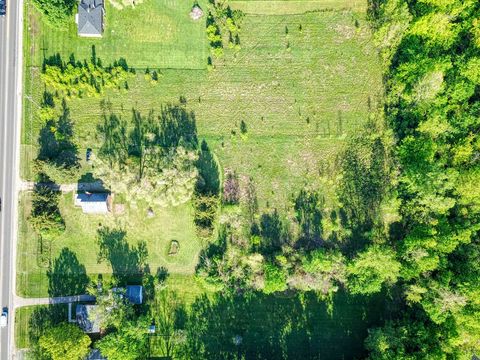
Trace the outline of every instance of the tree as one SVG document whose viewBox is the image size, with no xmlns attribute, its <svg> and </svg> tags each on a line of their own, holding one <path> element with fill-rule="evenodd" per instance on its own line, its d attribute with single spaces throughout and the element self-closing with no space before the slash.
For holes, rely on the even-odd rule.
<svg viewBox="0 0 480 360">
<path fill-rule="evenodd" d="M 32 206 L 31 215 L 29 219 L 36 231 L 43 237 L 53 237 L 58 235 L 65 230 L 65 224 L 58 206 L 60 196 L 60 192 L 56 190 L 53 190 L 49 184 L 37 184 L 35 187 L 32 197 Z"/>
<path fill-rule="evenodd" d="M 90 338 L 77 326 L 69 323 L 62 323 L 46 330 L 39 340 L 39 346 L 43 354 L 47 355 L 52 360 L 63 360 L 67 359 L 76 360 L 83 360 L 88 353 L 91 342 Z"/>
<path fill-rule="evenodd" d="M 161 354 L 161 356 L 168 358 L 175 358 L 180 340 L 182 336 L 182 330 L 187 314 L 183 304 L 175 292 L 170 291 L 167 289 L 162 289 L 156 292 L 155 297 L 150 308 L 151 314 L 156 327 L 156 337 L 153 338 L 155 342 L 156 348 Z"/>
<path fill-rule="evenodd" d="M 280 267 L 276 265 L 271 263 L 264 264 L 264 280 L 265 284 L 263 290 L 264 293 L 269 294 L 275 292 L 279 292 L 283 291 L 287 289 L 287 275 L 285 270 Z"/>
<path fill-rule="evenodd" d="M 386 247 L 381 247 L 377 245 L 372 245 L 364 251 L 358 254 L 347 267 L 348 281 L 348 287 L 351 293 L 356 294 L 372 294 L 380 291 L 383 284 L 392 284 L 396 282 L 400 272 L 400 263 L 396 260 L 394 251 Z"/>
<path fill-rule="evenodd" d="M 61 29 L 67 27 L 69 22 L 73 22 L 73 15 L 77 4 L 77 0 L 33 0 L 33 3 L 37 8 L 45 17 L 47 21 L 51 26 Z"/>
<path fill-rule="evenodd" d="M 104 337 L 95 344 L 95 347 L 99 349 L 103 355 L 110 360 L 136 360 L 145 359 L 147 355 L 148 345 L 147 329 L 148 323 L 142 319 L 137 322 L 124 322 L 120 328 Z"/>
<path fill-rule="evenodd" d="M 180 204 L 190 199 L 193 194 L 198 174 L 196 166 L 197 154 L 197 145 L 195 118 L 193 113 L 188 113 L 183 107 L 170 105 L 162 108 L 161 115 L 156 118 L 151 111 L 146 118 L 133 108 L 131 121 L 127 122 L 112 114 L 104 116 L 104 121 L 97 129 L 101 142 L 100 151 L 93 161 L 94 167 L 94 175 L 99 178 L 110 188 L 116 192 L 126 194 L 128 200 L 135 200 L 142 199 L 148 203 L 163 206 Z M 108 110 L 109 104 L 103 106 Z"/>
</svg>

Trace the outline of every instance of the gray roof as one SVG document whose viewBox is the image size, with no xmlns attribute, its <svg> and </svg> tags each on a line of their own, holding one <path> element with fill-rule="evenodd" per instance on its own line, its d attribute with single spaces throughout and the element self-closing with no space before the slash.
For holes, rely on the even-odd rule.
<svg viewBox="0 0 480 360">
<path fill-rule="evenodd" d="M 126 291 L 125 295 L 126 297 L 131 303 L 136 304 L 142 304 L 143 300 L 143 287 L 139 285 L 129 285 L 127 286 L 126 287 Z"/>
<path fill-rule="evenodd" d="M 103 4 L 103 0 L 81 0 L 78 6 L 78 34 L 85 36 L 101 36 L 103 32 L 103 17 L 104 11 Z"/>
<path fill-rule="evenodd" d="M 124 295 L 126 299 L 133 304 L 138 305 L 139 305 L 143 303 L 143 286 L 139 285 L 127 285 L 126 288 L 112 288 L 113 293 L 118 293 L 123 297 Z"/>
<path fill-rule="evenodd" d="M 80 304 L 76 306 L 76 318 L 77 324 L 81 327 L 84 332 L 89 333 L 100 333 L 100 318 L 98 312 L 96 312 L 97 305 L 84 305 Z"/>
<path fill-rule="evenodd" d="M 96 349 L 92 349 L 85 359 L 86 360 L 108 360 L 104 357 L 103 357 L 100 351 L 101 350 Z"/>
<path fill-rule="evenodd" d="M 77 193 L 75 199 L 75 205 L 81 207 L 84 213 L 97 214 L 103 214 L 108 213 L 109 209 L 108 208 L 108 203 L 109 193 L 90 193 L 84 192 L 86 193 Z"/>
</svg>

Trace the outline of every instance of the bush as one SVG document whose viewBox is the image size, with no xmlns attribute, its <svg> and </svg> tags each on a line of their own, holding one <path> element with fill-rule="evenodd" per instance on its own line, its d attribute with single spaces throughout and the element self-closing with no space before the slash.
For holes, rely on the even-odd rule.
<svg viewBox="0 0 480 360">
<path fill-rule="evenodd" d="M 270 263 L 264 264 L 264 284 L 263 293 L 269 294 L 275 292 L 285 291 L 287 288 L 287 276 L 286 271 L 279 267 Z"/>
</svg>

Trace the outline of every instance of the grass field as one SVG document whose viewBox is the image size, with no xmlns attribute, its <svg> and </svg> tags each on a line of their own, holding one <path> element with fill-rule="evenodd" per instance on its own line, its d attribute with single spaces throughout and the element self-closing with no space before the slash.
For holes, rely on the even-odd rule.
<svg viewBox="0 0 480 360">
<path fill-rule="evenodd" d="M 166 0 L 156 0 L 146 1 L 134 8 L 130 7 L 118 10 L 106 2 L 105 30 L 102 39 L 83 38 L 77 37 L 77 27 L 73 18 L 68 29 L 55 29 L 46 24 L 36 9 L 27 0 L 26 9 L 26 33 L 29 37 L 28 46 L 27 66 L 41 66 L 44 58 L 58 53 L 67 60 L 72 53 L 78 59 L 90 59 L 92 45 L 96 46 L 96 50 L 106 65 L 121 57 L 126 58 L 129 64 L 134 67 L 143 68 L 148 67 L 205 69 L 207 62 L 207 45 L 205 35 L 205 17 L 195 23 L 189 16 L 192 4 L 189 0 L 170 1 Z M 205 3 L 201 0 L 200 5 Z"/>
<path fill-rule="evenodd" d="M 351 10 L 358 12 L 362 12 L 366 10 L 366 1 L 362 0 L 234 0 L 229 2 L 233 8 L 240 10 L 247 14 L 279 15 L 294 14 L 301 14 L 310 11 Z"/>
<path fill-rule="evenodd" d="M 111 101 L 114 111 L 129 117 L 132 107 L 145 113 L 152 109 L 158 110 L 164 103 L 177 101 L 180 96 L 186 96 L 188 109 L 195 112 L 199 136 L 207 140 L 218 157 L 222 167 L 236 170 L 240 175 L 253 176 L 261 204 L 283 207 L 292 194 L 306 182 L 315 183 L 319 167 L 326 161 L 332 161 L 343 145 L 347 137 L 363 125 L 368 115 L 369 103 L 374 106 L 375 97 L 379 92 L 381 80 L 375 51 L 361 13 L 331 11 L 298 15 L 270 16 L 246 16 L 243 22 L 241 39 L 242 48 L 238 53 L 228 52 L 213 72 L 164 69 L 158 85 L 147 84 L 140 73 L 129 84 L 130 91 L 123 93 L 108 93 L 105 97 Z M 95 126 L 100 118 L 100 99 L 78 99 L 69 101 L 81 155 L 87 147 L 95 147 Z M 36 116 L 35 109 L 43 89 L 32 85 L 39 82 L 37 71 L 31 71 L 34 81 L 30 82 L 33 102 L 27 99 L 23 143 L 23 176 L 29 179 L 32 175 L 30 164 L 36 153 L 37 135 L 42 124 Z M 246 136 L 240 136 L 239 125 L 243 119 L 248 129 Z M 355 27 L 355 20 L 359 21 L 359 28 Z"/>
<path fill-rule="evenodd" d="M 60 209 L 67 226 L 65 233 L 52 241 L 51 250 L 45 250 L 47 261 L 40 261 L 38 240 L 27 219 L 29 215 L 30 201 L 30 193 L 23 193 L 21 199 L 21 215 L 19 236 L 17 290 L 20 295 L 30 297 L 39 297 L 48 296 L 48 282 L 47 269 L 48 260 L 54 261 L 64 248 L 71 250 L 77 258 L 79 263 L 85 267 L 87 274 L 94 276 L 98 274 L 110 274 L 113 270 L 108 260 L 98 264 L 97 257 L 99 247 L 97 240 L 97 230 L 100 224 L 126 231 L 126 241 L 132 252 L 139 241 L 143 240 L 147 242 L 148 257 L 147 261 L 151 272 L 155 273 L 158 267 L 165 266 L 171 273 L 179 275 L 188 275 L 193 273 L 199 251 L 202 247 L 202 243 L 196 236 L 192 218 L 192 210 L 188 204 L 168 209 L 155 209 L 155 215 L 152 219 L 146 217 L 147 207 L 140 204 L 135 208 L 127 206 L 125 213 L 121 215 L 97 216 L 93 215 L 85 216 L 80 209 L 73 206 L 73 193 L 64 194 L 61 200 Z M 177 255 L 168 255 L 171 240 L 177 240 L 181 246 Z M 117 256 L 126 258 L 130 255 L 126 249 Z M 112 259 L 121 265 L 123 259 Z"/>
</svg>

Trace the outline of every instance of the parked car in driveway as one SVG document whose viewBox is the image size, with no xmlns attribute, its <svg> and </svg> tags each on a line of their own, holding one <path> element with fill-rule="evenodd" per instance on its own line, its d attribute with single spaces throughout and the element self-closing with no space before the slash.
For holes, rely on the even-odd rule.
<svg viewBox="0 0 480 360">
<path fill-rule="evenodd" d="M 5 306 L 5 308 L 3 308 L 0 318 L 0 327 L 2 328 L 7 326 L 8 322 L 8 310 Z"/>
</svg>

